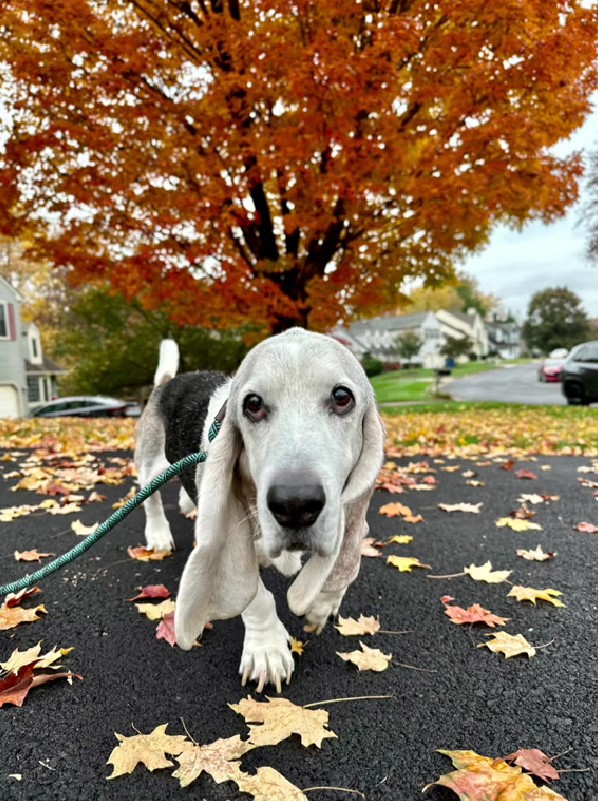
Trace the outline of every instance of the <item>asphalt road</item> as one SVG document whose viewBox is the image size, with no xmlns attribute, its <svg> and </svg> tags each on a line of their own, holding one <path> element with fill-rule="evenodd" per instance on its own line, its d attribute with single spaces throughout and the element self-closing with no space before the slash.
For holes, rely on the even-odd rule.
<svg viewBox="0 0 598 801">
<path fill-rule="evenodd" d="M 508 366 L 471 375 L 446 384 L 445 390 L 454 400 L 469 401 L 493 401 L 537 405 L 566 405 L 566 401 L 562 393 L 560 383 L 548 383 L 537 381 L 538 364 L 526 364 L 524 365 Z"/>
<path fill-rule="evenodd" d="M 435 787 L 422 797 L 422 787 L 450 769 L 450 761 L 435 749 L 471 749 L 492 757 L 535 746 L 552 756 L 567 751 L 555 766 L 582 771 L 565 773 L 553 787 L 569 801 L 598 801 L 598 679 L 596 570 L 598 537 L 572 530 L 579 521 L 598 522 L 595 489 L 581 486 L 577 467 L 591 463 L 586 459 L 560 457 L 516 464 L 535 471 L 537 480 L 521 480 L 495 463 L 452 462 L 463 468 L 450 474 L 431 462 L 438 485 L 433 491 L 393 495 L 376 492 L 370 511 L 371 531 L 379 540 L 406 533 L 414 536 L 412 544 L 386 546 L 385 554 L 413 555 L 432 568 L 400 574 L 382 559 L 364 559 L 360 576 L 348 592 L 342 610 L 345 615 L 379 615 L 384 630 L 409 630 L 408 634 L 379 634 L 363 641 L 393 655 L 391 667 L 383 673 L 359 672 L 335 655 L 358 647 L 358 638 L 343 638 L 330 625 L 320 637 L 310 636 L 285 697 L 300 705 L 338 697 L 391 694 L 392 700 L 353 701 L 326 706 L 337 739 L 325 739 L 322 749 L 302 747 L 296 735 L 275 747 L 257 749 L 242 758 L 245 771 L 264 765 L 275 767 L 300 788 L 328 785 L 359 790 L 370 801 L 454 800 L 452 792 Z M 154 626 L 127 601 L 139 586 L 162 582 L 175 592 L 191 542 L 192 524 L 176 512 L 177 485 L 167 487 L 164 500 L 175 534 L 177 553 L 162 563 L 140 563 L 127 558 L 127 547 L 141 542 L 142 512 L 138 510 L 85 555 L 42 584 L 43 594 L 27 603 L 44 602 L 49 613 L 41 620 L 0 634 L 0 660 L 43 639 L 43 646 L 76 647 L 63 663 L 85 678 L 72 686 L 60 681 L 32 690 L 23 707 L 0 708 L 0 800 L 8 801 L 105 801 L 209 799 L 215 801 L 244 798 L 231 783 L 217 785 L 204 775 L 185 790 L 165 770 L 150 773 L 140 766 L 132 774 L 109 781 L 106 761 L 116 742 L 114 732 L 130 735 L 167 723 L 171 734 L 184 734 L 181 719 L 199 744 L 246 732 L 245 723 L 226 706 L 246 696 L 237 673 L 242 643 L 241 620 L 217 622 L 198 648 L 186 653 L 154 638 Z M 11 556 L 17 547 L 64 552 L 78 540 L 69 530 L 71 518 L 40 514 L 0 524 L 0 580 L 9 580 L 28 571 Z M 449 622 L 439 598 L 449 592 L 463 608 L 475 602 L 510 619 L 507 631 L 524 634 L 539 649 L 536 656 L 507 658 L 474 646 L 483 642 L 485 629 L 463 629 Z M 540 601 L 537 607 L 507 598 L 508 585 L 477 583 L 466 577 L 430 581 L 426 574 L 452 574 L 490 559 L 495 569 L 511 569 L 514 583 L 563 591 L 566 608 L 559 610 Z M 542 532 L 515 533 L 495 526 L 496 519 L 512 512 L 522 491 L 558 495 L 561 499 L 535 507 Z M 268 571 L 264 579 L 277 595 L 281 617 L 291 633 L 305 640 L 301 624 L 283 604 L 287 580 Z M 86 507 L 80 517 L 87 523 L 105 519 L 129 486 L 99 487 L 109 500 Z M 378 515 L 379 507 L 393 499 L 409 504 L 425 521 L 411 525 Z M 14 480 L 0 480 L 0 506 L 41 501 L 33 492 L 10 493 Z M 516 548 L 538 545 L 559 554 L 550 562 L 527 562 L 516 556 Z M 480 515 L 440 512 L 437 503 L 484 502 Z M 309 792 L 310 801 L 358 797 L 327 790 Z M 485 487 L 469 486 L 461 472 L 472 468 Z"/>
</svg>

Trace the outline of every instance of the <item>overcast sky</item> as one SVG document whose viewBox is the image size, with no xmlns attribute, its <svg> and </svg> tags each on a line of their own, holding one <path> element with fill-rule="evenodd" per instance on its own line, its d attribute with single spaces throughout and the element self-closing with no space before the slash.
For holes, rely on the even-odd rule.
<svg viewBox="0 0 598 801">
<path fill-rule="evenodd" d="M 537 223 L 529 224 L 520 234 L 502 226 L 495 230 L 486 249 L 466 262 L 464 269 L 477 280 L 482 291 L 493 294 L 502 299 L 505 309 L 525 318 L 529 301 L 534 292 L 548 287 L 565 286 L 579 295 L 590 318 L 598 318 L 598 267 L 590 265 L 584 255 L 588 237 L 581 215 L 581 208 L 588 199 L 582 183 L 579 203 L 570 209 L 563 219 L 552 225 Z M 584 126 L 568 140 L 559 144 L 554 150 L 559 156 L 575 150 L 581 150 L 586 154 L 591 150 L 598 150 L 598 102 Z"/>
</svg>

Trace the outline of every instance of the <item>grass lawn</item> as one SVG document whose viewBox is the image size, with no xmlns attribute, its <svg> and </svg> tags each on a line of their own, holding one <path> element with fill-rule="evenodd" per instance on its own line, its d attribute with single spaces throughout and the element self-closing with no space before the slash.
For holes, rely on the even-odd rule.
<svg viewBox="0 0 598 801">
<path fill-rule="evenodd" d="M 436 370 L 422 368 L 392 371 L 376 376 L 371 379 L 378 403 L 419 401 L 428 399 L 432 400 L 435 384 Z M 506 363 L 497 364 L 486 362 L 470 362 L 459 366 L 452 370 L 452 378 L 459 378 L 476 373 L 499 368 Z"/>
<path fill-rule="evenodd" d="M 398 455 L 471 456 L 499 453 L 553 455 L 575 455 L 598 456 L 598 415 L 593 408 L 569 406 L 527 406 L 515 404 L 461 402 L 451 401 L 381 409 L 387 429 L 387 448 Z"/>
</svg>

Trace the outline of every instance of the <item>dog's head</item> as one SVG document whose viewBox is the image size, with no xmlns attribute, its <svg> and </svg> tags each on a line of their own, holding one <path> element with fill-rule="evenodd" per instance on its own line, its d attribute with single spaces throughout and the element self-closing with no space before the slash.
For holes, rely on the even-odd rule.
<svg viewBox="0 0 598 801">
<path fill-rule="evenodd" d="M 361 366 L 349 350 L 330 337 L 293 328 L 256 346 L 245 358 L 231 384 L 224 421 L 202 471 L 197 528 L 198 547 L 189 562 L 203 562 L 202 581 L 215 582 L 206 576 L 208 569 L 219 573 L 220 584 L 231 567 L 230 586 L 211 594 L 210 608 L 201 617 L 225 617 L 239 614 L 255 592 L 257 567 L 250 536 L 248 497 L 255 499 L 262 550 L 271 559 L 286 551 L 306 551 L 313 555 L 304 569 L 303 584 L 318 592 L 333 566 L 341 548 L 347 507 L 371 491 L 382 459 L 383 428 L 376 409 L 372 389 Z M 180 593 L 188 584 L 184 574 Z"/>
</svg>

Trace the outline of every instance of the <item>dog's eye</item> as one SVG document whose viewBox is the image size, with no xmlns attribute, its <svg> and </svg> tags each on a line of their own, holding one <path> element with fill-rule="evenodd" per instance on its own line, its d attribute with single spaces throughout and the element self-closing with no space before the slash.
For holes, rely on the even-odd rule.
<svg viewBox="0 0 598 801">
<path fill-rule="evenodd" d="M 253 393 L 246 396 L 243 403 L 243 412 L 245 416 L 253 422 L 257 422 L 265 418 L 267 413 L 267 409 L 262 398 L 258 395 Z"/>
<path fill-rule="evenodd" d="M 333 390 L 331 394 L 332 402 L 332 410 L 338 415 L 346 413 L 354 406 L 355 402 L 354 396 L 350 389 L 342 385 L 338 385 Z"/>
</svg>

